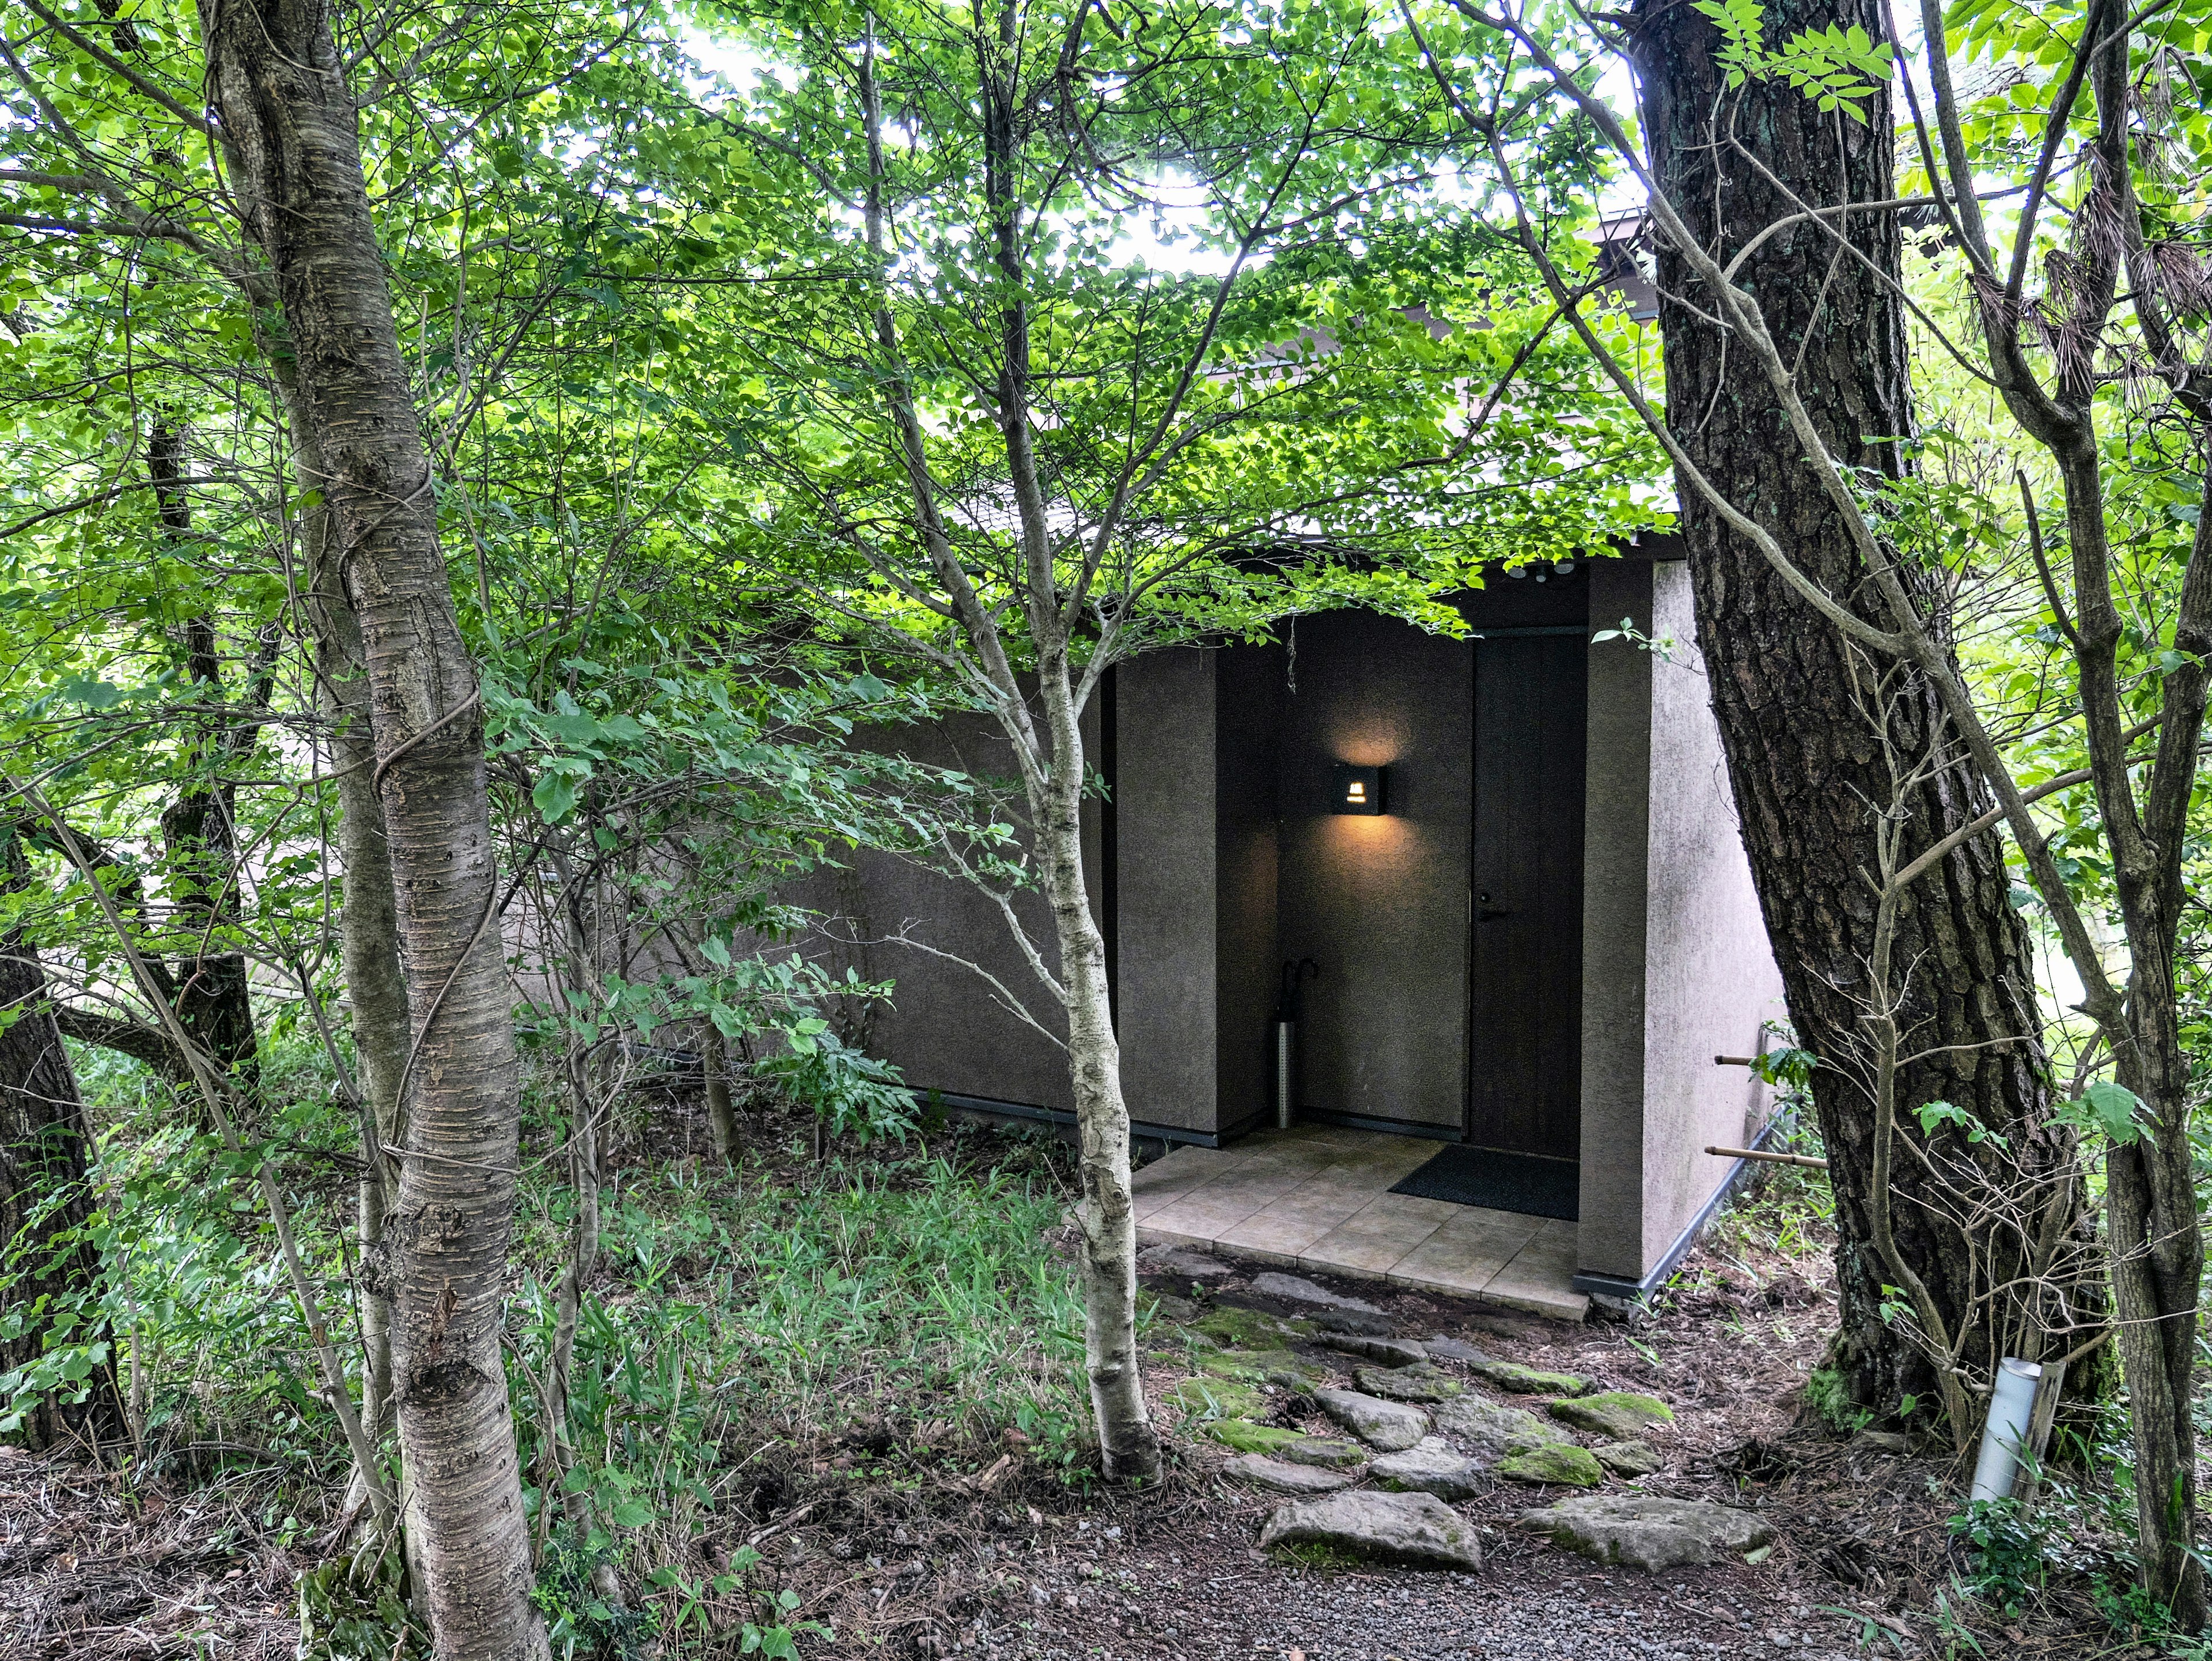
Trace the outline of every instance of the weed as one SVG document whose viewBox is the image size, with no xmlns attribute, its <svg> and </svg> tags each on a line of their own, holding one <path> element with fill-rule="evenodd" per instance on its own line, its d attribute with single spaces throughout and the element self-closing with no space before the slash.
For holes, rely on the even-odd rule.
<svg viewBox="0 0 2212 1661">
<path fill-rule="evenodd" d="M 1902 1633 L 1878 1617 L 1858 1610 L 1840 1606 L 1825 1605 L 1817 1607 L 1816 1613 L 1832 1615 L 1858 1626 L 1855 1646 L 1863 1652 L 1879 1652 L 1879 1640 L 1887 1640 L 1892 1652 L 1899 1656 L 1907 1654 L 1905 1637 Z"/>
<path fill-rule="evenodd" d="M 2048 1576 L 2047 1538 L 2050 1524 L 2026 1511 L 2015 1499 L 1972 1501 L 1966 1510 L 1950 1518 L 1947 1525 L 1951 1535 L 1967 1547 L 1973 1567 L 1963 1584 L 1974 1596 L 1998 1608 L 2008 1616 L 2017 1615 L 2032 1593 L 2041 1590 Z"/>
</svg>

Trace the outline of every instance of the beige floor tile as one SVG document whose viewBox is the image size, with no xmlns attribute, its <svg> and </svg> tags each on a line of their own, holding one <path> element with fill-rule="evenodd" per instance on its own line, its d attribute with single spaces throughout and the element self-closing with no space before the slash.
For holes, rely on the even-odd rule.
<svg viewBox="0 0 2212 1661">
<path fill-rule="evenodd" d="M 1189 1233 L 1171 1228 L 1157 1227 L 1149 1223 L 1138 1223 L 1134 1234 L 1139 1247 L 1153 1246 L 1188 1247 L 1201 1249 L 1210 1248 L 1214 1243 L 1211 1235 Z"/>
<path fill-rule="evenodd" d="M 1218 1239 L 1221 1234 L 1255 1212 L 1265 1202 L 1263 1198 L 1236 1193 L 1211 1195 L 1207 1189 L 1170 1202 L 1137 1221 L 1140 1229 L 1170 1232 L 1187 1241 L 1208 1244 Z"/>
<path fill-rule="evenodd" d="M 1446 1202 L 1382 1193 L 1301 1254 L 1301 1263 L 1309 1269 L 1382 1276 L 1442 1226 L 1456 1208 Z"/>
<path fill-rule="evenodd" d="M 1214 1148 L 1193 1145 L 1179 1147 L 1133 1172 L 1133 1189 L 1139 1193 L 1164 1187 L 1187 1186 L 1212 1178 L 1249 1160 L 1255 1151 L 1241 1146 L 1224 1148 Z"/>
<path fill-rule="evenodd" d="M 1457 1213 L 1389 1271 L 1391 1281 L 1461 1296 L 1480 1293 L 1538 1236 L 1541 1220 L 1477 1208 L 1456 1208 Z"/>
<path fill-rule="evenodd" d="M 1576 1225 L 1548 1219 L 1534 1237 L 1502 1268 L 1482 1291 L 1486 1299 L 1565 1319 L 1580 1320 L 1587 1314 L 1588 1296 L 1573 1291 L 1571 1282 L 1577 1267 Z"/>
<path fill-rule="evenodd" d="M 1577 1324 L 1587 1320 L 1590 1299 L 1586 1294 L 1577 1293 L 1564 1283 L 1557 1287 L 1531 1287 L 1501 1292 L 1495 1281 L 1480 1293 L 1482 1300 L 1510 1309 Z"/>
<path fill-rule="evenodd" d="M 1242 1147 L 1216 1149 L 1193 1146 L 1179 1148 L 1132 1174 L 1133 1211 L 1139 1220 L 1168 1203 L 1249 1163 L 1254 1152 Z"/>
<path fill-rule="evenodd" d="M 1425 1165 L 1446 1145 L 1424 1139 L 1408 1138 L 1389 1138 L 1385 1147 L 1374 1156 L 1373 1163 L 1376 1169 L 1389 1171 L 1389 1183 L 1394 1183 Z"/>
<path fill-rule="evenodd" d="M 1571 1289 L 1576 1261 L 1576 1225 L 1389 1194 L 1387 1189 L 1435 1155 L 1439 1145 L 1431 1141 L 1327 1125 L 1259 1132 L 1225 1149 L 1182 1147 L 1135 1174 L 1134 1194 L 1139 1241 L 1220 1249 L 1255 1261 L 1399 1283 L 1458 1295 L 1474 1295 L 1556 1318 L 1581 1319 L 1589 1300 Z"/>
<path fill-rule="evenodd" d="M 1345 1181 L 1341 1168 L 1331 1166 L 1301 1185 L 1273 1201 L 1220 1236 L 1221 1245 L 1266 1261 L 1295 1266 L 1303 1252 L 1373 1201 L 1375 1190 Z"/>
</svg>

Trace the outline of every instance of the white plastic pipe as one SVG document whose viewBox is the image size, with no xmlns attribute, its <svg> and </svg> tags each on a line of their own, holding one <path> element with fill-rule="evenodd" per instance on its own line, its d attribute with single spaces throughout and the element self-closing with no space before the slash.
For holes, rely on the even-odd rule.
<svg viewBox="0 0 2212 1661">
<path fill-rule="evenodd" d="M 2033 1414 L 2042 1370 L 2039 1365 L 2008 1357 L 2002 1360 L 1994 1381 L 1990 1408 L 1970 1496 L 1974 1502 L 2008 1498 L 2013 1492 Z"/>
</svg>

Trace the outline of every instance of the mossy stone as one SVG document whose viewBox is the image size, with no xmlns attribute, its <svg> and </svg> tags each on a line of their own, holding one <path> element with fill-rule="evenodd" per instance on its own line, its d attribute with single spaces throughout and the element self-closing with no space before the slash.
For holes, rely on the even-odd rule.
<svg viewBox="0 0 2212 1661">
<path fill-rule="evenodd" d="M 1355 1442 L 1343 1439 L 1302 1436 L 1279 1446 L 1275 1456 L 1289 1462 L 1338 1469 L 1352 1468 L 1367 1463 L 1369 1451 Z"/>
<path fill-rule="evenodd" d="M 1432 1365 L 1425 1362 L 1402 1366 L 1362 1365 L 1354 1367 L 1354 1378 L 1358 1390 L 1383 1399 L 1427 1403 L 1441 1402 L 1462 1393 L 1464 1385 Z"/>
<path fill-rule="evenodd" d="M 1494 1404 L 1470 1394 L 1439 1406 L 1434 1418 L 1438 1428 L 1461 1438 L 1487 1457 L 1518 1453 L 1571 1439 L 1561 1427 L 1526 1410 Z"/>
<path fill-rule="evenodd" d="M 1579 1429 L 1617 1442 L 1636 1440 L 1654 1423 L 1672 1424 L 1676 1417 L 1666 1402 L 1650 1396 L 1630 1392 L 1610 1391 L 1550 1403 L 1548 1409 L 1553 1417 Z"/>
<path fill-rule="evenodd" d="M 1222 1419 L 1206 1425 L 1205 1433 L 1212 1438 L 1240 1452 L 1273 1454 L 1295 1458 L 1285 1451 L 1291 1445 L 1308 1439 L 1298 1431 L 1254 1423 L 1240 1419 Z"/>
<path fill-rule="evenodd" d="M 1630 1480 L 1656 1474 L 1661 1468 L 1662 1462 L 1657 1452 L 1646 1442 L 1636 1440 L 1610 1443 L 1594 1448 L 1591 1451 L 1601 1465 L 1614 1475 Z"/>
<path fill-rule="evenodd" d="M 1598 1486 L 1604 1479 L 1604 1472 L 1598 1461 L 1587 1449 L 1565 1442 L 1545 1445 L 1510 1455 L 1498 1463 L 1493 1469 L 1498 1476 L 1522 1482 L 1589 1488 Z"/>
<path fill-rule="evenodd" d="M 1474 1375 L 1508 1393 L 1580 1396 L 1590 1388 L 1590 1381 L 1580 1376 L 1528 1367 L 1520 1364 L 1492 1359 L 1466 1363 Z"/>
<path fill-rule="evenodd" d="M 1255 1420 L 1267 1415 L 1271 1407 L 1264 1395 L 1251 1384 L 1215 1378 L 1198 1377 L 1186 1379 L 1167 1392 L 1164 1400 L 1187 1413 L 1201 1418 Z"/>
<path fill-rule="evenodd" d="M 1203 1354 L 1196 1359 L 1200 1370 L 1207 1375 L 1248 1384 L 1270 1380 L 1278 1373 L 1296 1374 L 1297 1360 L 1289 1351 L 1280 1349 L 1261 1351 L 1225 1349 Z"/>
<path fill-rule="evenodd" d="M 1313 1329 L 1311 1322 L 1301 1320 L 1285 1321 L 1273 1316 L 1237 1305 L 1220 1305 L 1191 1324 L 1189 1329 L 1224 1349 L 1278 1349 L 1286 1337 L 1308 1335 Z"/>
</svg>

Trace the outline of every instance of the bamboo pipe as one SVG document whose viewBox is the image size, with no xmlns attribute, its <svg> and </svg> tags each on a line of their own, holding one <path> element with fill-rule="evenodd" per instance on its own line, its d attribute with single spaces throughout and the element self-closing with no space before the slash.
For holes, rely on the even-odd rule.
<svg viewBox="0 0 2212 1661">
<path fill-rule="evenodd" d="M 1792 1165 L 1825 1171 L 1830 1167 L 1827 1159 L 1802 1155 L 1718 1146 L 1708 1146 L 1705 1151 L 1712 1155 Z"/>
</svg>

